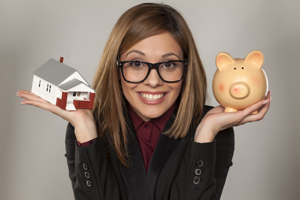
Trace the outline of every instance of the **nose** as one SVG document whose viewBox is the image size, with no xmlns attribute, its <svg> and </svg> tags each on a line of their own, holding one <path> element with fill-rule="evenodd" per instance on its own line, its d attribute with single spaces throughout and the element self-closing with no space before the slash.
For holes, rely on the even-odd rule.
<svg viewBox="0 0 300 200">
<path fill-rule="evenodd" d="M 247 98 L 248 94 L 249 96 L 250 90 L 250 89 L 248 85 L 242 82 L 240 82 L 233 84 L 230 88 L 230 94 L 233 98 L 238 99 L 243 99 Z"/>
<path fill-rule="evenodd" d="M 160 78 L 156 70 L 154 69 L 153 68 L 150 72 L 149 76 L 148 76 L 144 82 L 144 84 L 149 85 L 152 87 L 155 87 L 163 84 L 163 80 Z"/>
</svg>

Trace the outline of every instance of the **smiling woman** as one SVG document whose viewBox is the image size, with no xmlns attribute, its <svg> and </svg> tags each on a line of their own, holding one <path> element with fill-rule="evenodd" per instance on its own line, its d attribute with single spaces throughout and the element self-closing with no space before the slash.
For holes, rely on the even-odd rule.
<svg viewBox="0 0 300 200">
<path fill-rule="evenodd" d="M 60 116 L 70 122 L 67 129 L 66 138 L 66 154 L 70 177 L 76 199 L 127 200 L 151 200 L 155 199 L 164 200 L 197 200 L 220 199 L 223 188 L 229 168 L 232 164 L 232 159 L 234 148 L 234 136 L 232 127 L 253 121 L 261 120 L 268 110 L 270 103 L 270 94 L 263 100 L 237 113 L 224 113 L 224 108 L 220 106 L 213 108 L 205 105 L 206 91 L 206 76 L 191 33 L 183 17 L 171 7 L 163 4 L 145 3 L 131 8 L 122 15 L 114 27 L 105 47 L 93 84 L 96 94 L 93 112 L 81 109 L 71 112 L 59 108 L 27 91 L 19 91 L 17 95 L 26 98 L 22 103 L 37 106 Z M 260 110 L 256 116 L 251 114 L 256 110 Z"/>
<path fill-rule="evenodd" d="M 165 64 L 158 64 L 159 70 L 151 70 L 146 64 L 147 67 L 140 79 L 141 83 L 130 83 L 125 80 L 125 78 L 121 79 L 121 84 L 123 93 L 126 99 L 132 107 L 135 112 L 145 121 L 149 121 L 150 119 L 159 117 L 169 109 L 175 102 L 178 97 L 181 90 L 182 82 L 180 79 L 183 74 L 183 69 L 179 68 L 165 76 L 170 79 L 174 83 L 167 83 L 160 78 L 164 72 L 163 68 Z M 135 61 L 136 66 L 141 62 L 159 62 L 175 60 L 183 60 L 183 53 L 179 45 L 169 33 L 166 32 L 161 34 L 149 37 L 136 44 L 125 52 L 120 57 L 120 61 Z M 125 67 L 125 76 L 129 81 L 139 77 L 138 73 L 132 73 L 135 69 L 131 70 Z M 180 77 L 176 74 L 181 72 Z M 182 64 L 180 68 L 184 68 Z M 128 72 L 132 75 L 127 75 Z M 176 78 L 173 80 L 170 78 Z"/>
</svg>

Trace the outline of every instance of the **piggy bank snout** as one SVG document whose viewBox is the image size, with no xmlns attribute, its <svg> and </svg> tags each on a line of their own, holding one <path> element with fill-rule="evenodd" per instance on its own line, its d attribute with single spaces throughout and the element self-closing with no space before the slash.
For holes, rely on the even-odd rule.
<svg viewBox="0 0 300 200">
<path fill-rule="evenodd" d="M 230 91 L 229 91 L 232 98 L 237 99 L 243 99 L 247 98 L 250 93 L 250 89 L 248 85 L 246 83 L 242 82 L 239 82 L 232 84 L 230 88 Z"/>
</svg>

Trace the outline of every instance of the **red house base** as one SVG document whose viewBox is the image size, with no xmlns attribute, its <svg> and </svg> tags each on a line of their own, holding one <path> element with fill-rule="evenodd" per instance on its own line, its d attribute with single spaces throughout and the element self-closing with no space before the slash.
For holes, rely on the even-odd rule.
<svg viewBox="0 0 300 200">
<path fill-rule="evenodd" d="M 87 100 L 75 100 L 74 99 L 73 104 L 76 109 L 88 109 L 92 110 L 93 109 L 93 105 L 95 96 L 95 93 L 90 93 L 89 98 L 89 100 L 85 99 Z"/>
<path fill-rule="evenodd" d="M 57 98 L 56 103 L 57 106 L 60 107 L 60 108 L 65 110 L 66 108 L 67 101 L 67 97 L 68 93 L 66 92 L 62 92 L 62 98 L 61 99 Z"/>
<path fill-rule="evenodd" d="M 73 104 L 76 109 L 88 109 L 92 110 L 93 109 L 93 105 L 95 96 L 95 93 L 90 93 L 89 95 L 89 99 L 81 100 L 75 100 L 74 99 Z M 67 97 L 68 93 L 66 92 L 62 92 L 62 98 L 57 98 L 56 105 L 62 109 L 66 110 L 67 101 Z"/>
</svg>

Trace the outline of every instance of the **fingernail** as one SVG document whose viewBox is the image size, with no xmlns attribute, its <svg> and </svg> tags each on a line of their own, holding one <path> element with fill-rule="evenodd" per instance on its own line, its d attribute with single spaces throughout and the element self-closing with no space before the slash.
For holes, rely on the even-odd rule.
<svg viewBox="0 0 300 200">
<path fill-rule="evenodd" d="M 267 100 L 263 102 L 263 105 L 267 103 L 269 100 Z"/>
<path fill-rule="evenodd" d="M 20 97 L 18 93 L 18 91 L 16 95 L 16 96 Z"/>
</svg>

